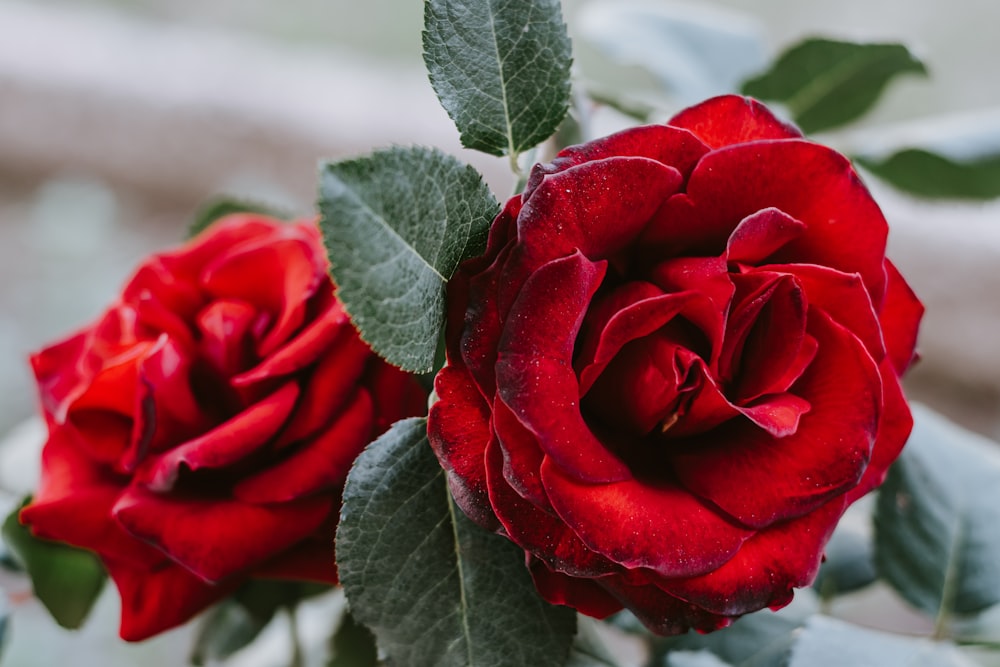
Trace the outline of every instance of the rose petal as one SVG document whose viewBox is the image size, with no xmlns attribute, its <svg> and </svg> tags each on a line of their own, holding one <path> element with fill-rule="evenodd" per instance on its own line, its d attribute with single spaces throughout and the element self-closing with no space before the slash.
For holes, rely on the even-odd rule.
<svg viewBox="0 0 1000 667">
<path fill-rule="evenodd" d="M 233 487 L 233 497 L 244 502 L 258 504 L 286 502 L 343 484 L 353 461 L 373 438 L 373 411 L 372 400 L 366 390 L 362 389 L 357 391 L 353 399 L 334 420 L 327 430 L 317 435 L 313 441 L 303 443 L 285 459 L 246 478 Z"/>
<path fill-rule="evenodd" d="M 69 413 L 67 427 L 75 430 L 78 435 L 77 446 L 94 460 L 109 466 L 115 466 L 129 446 L 133 430 L 133 422 L 128 416 L 115 412 L 104 410 L 74 410 Z"/>
<path fill-rule="evenodd" d="M 740 262 L 748 264 L 758 264 L 789 242 L 800 236 L 806 229 L 806 225 L 775 208 L 769 207 L 745 217 L 734 229 L 727 242 L 726 259 L 730 262 Z"/>
<path fill-rule="evenodd" d="M 622 286 L 598 301 L 589 310 L 584 321 L 578 344 L 577 363 L 581 394 L 586 394 L 594 382 L 624 345 L 638 338 L 650 335 L 673 319 L 694 294 L 689 293 L 665 294 L 652 283 L 633 281 Z"/>
<path fill-rule="evenodd" d="M 532 433 L 526 429 L 501 400 L 496 400 L 493 405 L 492 422 L 499 448 L 502 453 L 502 473 L 505 480 L 520 496 L 539 508 L 549 509 L 549 503 L 542 484 L 539 471 L 544 455 Z"/>
<path fill-rule="evenodd" d="M 670 593 L 712 613 L 727 616 L 737 616 L 768 607 L 775 609 L 785 606 L 792 600 L 793 588 L 808 586 L 816 576 L 823 556 L 823 549 L 846 506 L 846 501 L 842 498 L 823 505 L 814 511 L 803 516 L 765 529 L 750 538 L 733 558 L 717 569 L 701 576 L 688 579 L 658 580 L 657 585 Z"/>
<path fill-rule="evenodd" d="M 352 327 L 346 326 L 321 358 L 307 381 L 303 382 L 304 391 L 286 425 L 274 443 L 275 449 L 280 450 L 312 436 L 328 425 L 333 417 L 342 410 L 346 402 L 357 389 L 366 368 L 373 359 L 372 351 L 360 338 Z"/>
<path fill-rule="evenodd" d="M 594 618 L 603 619 L 621 610 L 623 606 L 620 601 L 610 594 L 593 580 L 584 578 L 571 577 L 559 572 L 554 572 L 538 559 L 528 557 L 528 567 L 537 590 L 542 597 L 551 604 L 569 606 L 586 615 Z"/>
<path fill-rule="evenodd" d="M 685 490 L 670 482 L 663 481 L 647 483 L 636 479 L 598 485 L 582 483 L 562 470 L 553 459 L 547 458 L 541 468 L 542 479 L 552 505 L 556 512 L 590 549 L 629 569 L 647 568 L 667 577 L 689 576 L 713 570 L 733 556 L 752 532 L 725 520 Z"/>
<path fill-rule="evenodd" d="M 500 278 L 499 311 L 504 318 L 527 276 L 549 261 L 578 251 L 593 261 L 610 258 L 630 245 L 645 227 L 664 201 L 681 186 L 682 177 L 676 169 L 646 158 L 619 157 L 583 164 L 545 177 L 525 200 L 517 220 L 518 239 L 531 238 L 531 244 L 516 244 Z"/>
<path fill-rule="evenodd" d="M 885 265 L 886 273 L 886 296 L 879 315 L 879 320 L 890 358 L 897 374 L 902 375 L 916 357 L 914 352 L 919 324 L 924 312 L 924 307 L 893 264 L 886 259 Z"/>
<path fill-rule="evenodd" d="M 232 465 L 246 458 L 258 449 L 271 442 L 292 411 L 300 394 L 297 383 L 289 382 L 272 394 L 226 422 L 202 435 L 176 447 L 155 460 L 150 467 L 137 475 L 137 479 L 151 491 L 166 492 L 172 489 L 176 483 L 182 466 L 191 471 L 196 471 L 205 468 L 221 468 Z"/>
<path fill-rule="evenodd" d="M 253 351 L 247 336 L 258 314 L 255 308 L 247 302 L 224 299 L 213 302 L 200 312 L 196 319 L 196 325 L 199 332 L 198 353 L 199 358 L 205 360 L 212 369 L 224 377 L 228 377 L 241 371 L 253 357 Z"/>
<path fill-rule="evenodd" d="M 239 582 L 234 582 L 217 585 L 206 583 L 183 568 L 167 561 L 151 567 L 138 568 L 107 558 L 104 563 L 120 594 L 122 611 L 121 615 L 120 636 L 127 641 L 140 641 L 182 624 L 204 609 L 234 592 Z"/>
<path fill-rule="evenodd" d="M 38 537 L 60 541 L 116 558 L 122 562 L 139 565 L 159 560 L 163 557 L 152 548 L 134 539 L 111 519 L 111 510 L 122 491 L 119 479 L 104 466 L 97 465 L 85 455 L 78 445 L 78 437 L 70 427 L 53 428 L 42 453 L 42 475 L 40 483 L 30 505 L 21 510 L 20 519 Z"/>
<path fill-rule="evenodd" d="M 630 342 L 622 348 L 598 378 L 584 398 L 588 416 L 595 416 L 610 429 L 635 437 L 644 437 L 676 412 L 683 392 L 688 390 L 686 369 L 681 368 L 676 353 L 679 346 L 661 331 Z"/>
<path fill-rule="evenodd" d="M 726 627 L 733 622 L 731 618 L 717 616 L 695 605 L 680 599 L 652 585 L 646 584 L 632 585 L 622 577 L 609 576 L 595 581 L 616 598 L 627 608 L 651 631 L 662 636 L 683 634 L 693 628 L 700 632 L 709 632 Z"/>
<path fill-rule="evenodd" d="M 829 314 L 833 320 L 844 326 L 858 336 L 876 361 L 880 361 L 885 354 L 882 331 L 869 294 L 860 275 L 844 273 L 831 268 L 812 264 L 761 265 L 757 270 L 763 272 L 785 273 L 793 275 L 805 294 L 811 308 L 820 308 Z"/>
<path fill-rule="evenodd" d="M 778 384 L 798 358 L 805 337 L 807 304 L 806 298 L 797 282 L 789 276 L 756 272 L 733 277 L 741 298 L 733 307 L 729 319 L 720 369 L 732 388 L 730 395 L 735 403 L 744 405 L 766 394 L 785 391 Z"/>
<path fill-rule="evenodd" d="M 581 164 L 620 156 L 646 157 L 675 168 L 686 178 L 696 163 L 709 149 L 689 131 L 665 125 L 647 125 L 626 130 L 592 141 L 563 149 L 550 164 L 539 164 L 533 168 L 525 188 L 525 196 L 530 197 L 534 189 L 541 183 L 545 176 L 563 171 Z"/>
<path fill-rule="evenodd" d="M 876 306 L 880 307 L 885 281 L 883 265 L 887 228 L 884 217 L 846 158 L 827 147 L 802 140 L 781 140 L 731 146 L 710 153 L 701 160 L 688 181 L 687 192 L 690 205 L 673 211 L 668 205 L 656 218 L 657 233 L 668 237 L 673 230 L 682 230 L 691 249 L 724 244 L 736 222 L 764 208 L 773 207 L 806 224 L 805 232 L 775 253 L 771 261 L 821 264 L 849 274 L 857 273 L 861 275 Z"/>
<path fill-rule="evenodd" d="M 298 335 L 254 367 L 232 378 L 231 383 L 238 387 L 269 380 L 301 371 L 314 362 L 332 343 L 338 336 L 343 337 L 342 331 L 351 329 L 347 315 L 338 301 L 331 299 L 330 304 L 317 318 L 306 325 Z"/>
<path fill-rule="evenodd" d="M 735 420 L 693 439 L 689 447 L 678 450 L 674 457 L 674 468 L 682 485 L 748 526 L 759 528 L 783 520 L 806 514 L 857 483 L 869 462 L 879 418 L 882 388 L 877 366 L 857 338 L 819 310 L 809 316 L 808 331 L 819 343 L 819 350 L 815 359 L 791 391 L 811 403 L 811 411 L 803 416 L 796 433 L 780 438 Z"/>
<path fill-rule="evenodd" d="M 768 108 L 751 98 L 734 95 L 724 95 L 716 97 L 684 110 L 672 118 L 667 124 L 671 126 L 688 129 L 712 149 L 730 145 L 766 139 L 800 138 L 801 134 L 795 127 L 776 118 Z"/>
<path fill-rule="evenodd" d="M 221 252 L 204 267 L 200 277 L 200 283 L 203 289 L 217 299 L 241 299 L 271 313 L 273 320 L 265 336 L 257 343 L 257 354 L 262 357 L 268 356 L 289 338 L 305 319 L 305 301 L 326 283 L 325 261 L 318 250 L 316 240 L 305 225 L 288 224 L 277 228 L 264 241 L 244 243 Z"/>
<path fill-rule="evenodd" d="M 324 540 L 313 537 L 306 539 L 254 570 L 254 578 L 327 583 L 335 586 L 339 581 L 334 551 L 334 538 L 335 530 L 331 527 Z"/>
<path fill-rule="evenodd" d="M 591 262 L 580 251 L 552 261 L 536 271 L 525 284 L 511 309 L 499 345 L 496 372 L 499 396 L 523 425 L 536 437 L 541 448 L 579 479 L 595 482 L 620 480 L 630 477 L 629 469 L 592 434 L 581 415 L 579 386 L 571 364 L 575 341 L 586 309 L 604 274 L 604 265 Z"/>
<path fill-rule="evenodd" d="M 458 366 L 445 366 L 435 377 L 435 391 L 439 399 L 431 406 L 428 421 L 428 437 L 430 444 L 447 475 L 452 495 L 465 514 L 487 530 L 494 531 L 499 525 L 489 502 L 484 459 L 486 447 L 491 437 L 490 426 L 490 410 L 474 384 L 468 372 Z"/>
<path fill-rule="evenodd" d="M 881 484 L 884 480 L 889 467 L 898 457 L 912 430 L 913 419 L 891 360 L 887 358 L 880 365 L 883 390 L 883 406 L 879 424 L 878 435 L 874 445 L 871 459 L 860 482 L 846 494 L 849 504 L 853 502 Z"/>
<path fill-rule="evenodd" d="M 572 530 L 556 516 L 524 499 L 512 489 L 502 474 L 503 455 L 495 438 L 487 448 L 486 457 L 490 501 L 506 535 L 520 547 L 542 559 L 554 570 L 574 576 L 593 577 L 619 571 L 618 565 L 588 548 Z"/>
<path fill-rule="evenodd" d="M 173 560 L 208 582 L 217 582 L 244 572 L 292 546 L 315 531 L 333 509 L 333 500 L 327 496 L 315 496 L 294 502 L 271 506 L 257 506 L 226 499 L 198 498 L 161 496 L 134 484 L 126 490 L 112 509 L 112 515 L 129 533 L 159 549 Z"/>
<path fill-rule="evenodd" d="M 132 411 L 133 428 L 128 450 L 124 452 L 118 467 L 123 472 L 129 473 L 137 469 L 150 452 L 163 451 L 202 433 L 218 421 L 218 415 L 226 410 L 222 397 L 214 396 L 208 401 L 199 401 L 193 393 L 194 383 L 191 376 L 191 355 L 175 341 L 163 333 L 150 352 L 140 363 L 138 389 L 135 404 Z"/>
<path fill-rule="evenodd" d="M 420 384 L 414 376 L 378 359 L 374 354 L 370 354 L 367 374 L 364 383 L 369 389 L 374 401 L 374 416 L 373 437 L 379 436 L 390 428 L 393 423 L 405 418 L 422 416 L 427 413 L 428 393 Z"/>
</svg>

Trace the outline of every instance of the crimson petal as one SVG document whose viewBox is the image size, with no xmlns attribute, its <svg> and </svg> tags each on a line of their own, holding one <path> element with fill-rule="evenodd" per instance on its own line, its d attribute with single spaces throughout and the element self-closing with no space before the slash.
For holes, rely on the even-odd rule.
<svg viewBox="0 0 1000 667">
<path fill-rule="evenodd" d="M 528 566 L 537 590 L 542 597 L 551 604 L 570 606 L 585 615 L 599 619 L 603 619 L 624 608 L 622 603 L 593 580 L 573 577 L 552 570 L 544 563 L 534 558 L 528 558 Z"/>
<path fill-rule="evenodd" d="M 105 565 L 120 594 L 122 606 L 120 636 L 127 641 L 140 641 L 182 624 L 207 607 L 231 594 L 238 586 L 238 582 L 217 585 L 206 583 L 183 568 L 168 561 L 163 561 L 151 568 L 136 568 L 112 559 L 105 559 Z"/>
<path fill-rule="evenodd" d="M 348 318 L 340 303 L 331 299 L 331 304 L 321 315 L 311 322 L 293 339 L 262 361 L 256 366 L 232 378 L 231 383 L 237 387 L 268 380 L 298 372 L 314 362 L 322 354 L 341 331 L 347 330 L 352 331 Z"/>
<path fill-rule="evenodd" d="M 713 149 L 729 145 L 768 139 L 798 138 L 803 135 L 796 128 L 777 119 L 767 107 L 751 98 L 734 95 L 725 95 L 713 98 L 680 112 L 669 121 L 667 125 L 688 129 Z"/>
<path fill-rule="evenodd" d="M 899 455 L 911 432 L 913 425 L 913 419 L 891 360 L 887 358 L 880 365 L 883 387 L 883 407 L 879 424 L 878 436 L 875 442 L 870 462 L 860 482 L 846 494 L 850 504 L 881 484 L 884 480 L 889 467 Z"/>
<path fill-rule="evenodd" d="M 727 243 L 726 258 L 729 262 L 739 262 L 749 264 L 758 264 L 789 242 L 798 237 L 805 231 L 806 225 L 776 208 L 770 207 L 752 214 L 741 220 L 730 236 Z"/>
<path fill-rule="evenodd" d="M 541 448 L 579 479 L 593 482 L 614 481 L 631 477 L 628 467 L 604 446 L 589 429 L 580 412 L 580 392 L 572 361 L 576 338 L 588 305 L 604 275 L 605 263 L 592 263 L 579 251 L 568 256 L 549 262 L 530 276 L 510 310 L 507 323 L 499 343 L 496 371 L 499 396 L 526 428 L 536 437 Z"/>
<path fill-rule="evenodd" d="M 752 532 L 722 518 L 685 490 L 669 482 L 647 483 L 634 479 L 599 485 L 582 483 L 566 473 L 548 457 L 541 467 L 542 479 L 551 503 L 556 512 L 590 549 L 629 569 L 647 568 L 667 577 L 691 576 L 713 570 L 731 558 Z"/>
<path fill-rule="evenodd" d="M 300 394 L 297 383 L 289 382 L 269 396 L 215 428 L 200 436 L 176 447 L 155 460 L 148 469 L 141 470 L 136 477 L 151 490 L 159 492 L 169 491 L 175 485 L 182 465 L 191 470 L 226 467 L 242 460 L 258 449 L 271 442 L 292 411 Z"/>
<path fill-rule="evenodd" d="M 342 485 L 353 462 L 373 437 L 373 404 L 367 390 L 361 389 L 337 417 L 328 429 L 316 436 L 314 440 L 301 444 L 299 449 L 280 462 L 246 478 L 233 487 L 233 496 L 244 502 L 256 504 L 285 502 L 304 497 L 322 490 Z"/>
<path fill-rule="evenodd" d="M 495 530 L 499 525 L 489 502 L 484 458 L 487 445 L 491 438 L 490 425 L 490 411 L 467 370 L 454 366 L 445 366 L 435 377 L 435 390 L 439 399 L 431 406 L 428 421 L 428 437 L 430 444 L 447 475 L 450 488 L 455 501 L 469 517 L 487 530 Z"/>
<path fill-rule="evenodd" d="M 110 475 L 104 466 L 97 465 L 81 452 L 72 428 L 58 428 L 53 430 L 42 452 L 42 478 L 31 504 L 21 510 L 20 520 L 31 528 L 33 534 L 43 538 L 61 541 L 113 557 L 123 562 L 138 565 L 158 560 L 162 557 L 149 546 L 136 540 L 111 520 L 111 511 L 122 491 L 116 476 Z"/>
<path fill-rule="evenodd" d="M 232 500 L 170 497 L 153 493 L 140 486 L 133 485 L 124 492 L 112 510 L 113 517 L 135 537 L 152 545 L 207 582 L 217 582 L 246 571 L 312 534 L 322 523 L 333 507 L 333 499 L 327 496 L 316 496 L 281 505 L 257 506 Z"/>
<path fill-rule="evenodd" d="M 764 607 L 779 608 L 791 601 L 794 588 L 811 584 L 819 568 L 823 553 L 823 549 L 846 506 L 844 498 L 830 502 L 806 515 L 765 529 L 750 538 L 732 559 L 717 569 L 704 575 L 690 579 L 658 580 L 657 585 L 671 594 L 688 601 L 710 612 L 726 616 L 736 616 L 752 612 Z"/>
<path fill-rule="evenodd" d="M 808 513 L 836 495 L 857 484 L 868 464 L 877 430 L 882 390 L 878 368 L 858 338 L 820 311 L 810 313 L 807 331 L 819 341 L 818 356 L 791 390 L 811 403 L 811 411 L 803 416 L 796 433 L 780 438 L 734 420 L 700 437 L 689 447 L 674 454 L 674 468 L 682 484 L 702 498 L 706 498 L 745 525 L 758 528 Z"/>
<path fill-rule="evenodd" d="M 697 162 L 710 149 L 689 131 L 666 125 L 647 125 L 626 130 L 583 144 L 568 147 L 562 150 L 550 164 L 539 164 L 534 167 L 525 188 L 526 196 L 530 196 L 546 175 L 557 173 L 584 163 L 616 157 L 646 157 L 677 169 L 685 178 Z"/>
<path fill-rule="evenodd" d="M 916 357 L 914 352 L 919 324 L 924 312 L 924 307 L 893 264 L 886 259 L 885 266 L 887 279 L 886 286 L 886 297 L 879 315 L 879 319 L 890 357 L 897 374 L 903 374 Z"/>
<path fill-rule="evenodd" d="M 544 510 L 524 499 L 511 488 L 501 473 L 503 456 L 495 439 L 487 448 L 487 478 L 491 503 L 506 535 L 520 547 L 542 559 L 554 570 L 574 576 L 587 577 L 601 576 L 619 570 L 618 565 L 588 548 L 575 533 L 555 515 Z"/>
</svg>

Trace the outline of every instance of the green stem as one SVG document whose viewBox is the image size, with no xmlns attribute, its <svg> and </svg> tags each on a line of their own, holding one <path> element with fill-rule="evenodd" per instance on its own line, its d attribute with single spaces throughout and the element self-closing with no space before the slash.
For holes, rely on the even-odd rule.
<svg viewBox="0 0 1000 667">
<path fill-rule="evenodd" d="M 305 663 L 299 633 L 299 627 L 297 609 L 297 605 L 293 604 L 287 607 L 289 622 L 289 627 L 291 647 L 291 655 L 289 667 L 304 667 Z"/>
<path fill-rule="evenodd" d="M 948 638 L 950 634 L 951 611 L 958 592 L 958 572 L 959 564 L 957 555 L 959 551 L 961 542 L 964 538 L 964 521 L 959 518 L 950 546 L 949 560 L 946 567 L 944 581 L 942 585 L 941 602 L 935 622 L 932 638 L 936 640 L 943 640 Z"/>
</svg>

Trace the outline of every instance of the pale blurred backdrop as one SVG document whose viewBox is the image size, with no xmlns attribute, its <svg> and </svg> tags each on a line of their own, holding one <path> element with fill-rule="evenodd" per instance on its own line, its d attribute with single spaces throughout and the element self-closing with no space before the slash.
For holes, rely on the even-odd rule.
<svg viewBox="0 0 1000 667">
<path fill-rule="evenodd" d="M 181 240 L 193 212 L 213 194 L 240 195 L 310 216 L 317 160 L 356 154 L 392 143 L 436 144 L 481 168 L 499 198 L 507 197 L 511 187 L 505 161 L 460 150 L 455 130 L 428 85 L 420 57 L 421 2 L 413 0 L 75 0 L 0 0 L 0 437 L 33 413 L 35 397 L 25 356 L 96 317 L 144 253 Z M 872 184 L 892 224 L 891 254 L 928 305 L 920 365 L 909 379 L 909 391 L 977 431 L 1000 437 L 1000 352 L 994 332 L 1000 325 L 1000 205 L 923 203 Z M 947 113 L 1000 114 L 1000 42 L 996 38 L 1000 7 L 996 0 L 837 0 L 714 0 L 698 3 L 744 13 L 757 24 L 771 55 L 808 34 L 906 43 L 929 65 L 931 79 L 907 78 L 892 84 L 884 101 L 847 140 L 862 143 L 879 137 L 885 124 Z M 3 665 L 183 665 L 187 654 L 184 630 L 135 648 L 115 644 L 115 596 L 106 594 L 83 637 L 62 632 L 38 609 L 19 609 Z M 578 19 L 589 0 L 564 0 L 580 76 L 604 71 L 602 57 L 579 33 Z M 33 482 L 13 462 L 18 458 L 0 449 L 0 500 L 10 501 Z M 626 76 L 649 86 L 650 77 L 635 69 Z"/>
</svg>

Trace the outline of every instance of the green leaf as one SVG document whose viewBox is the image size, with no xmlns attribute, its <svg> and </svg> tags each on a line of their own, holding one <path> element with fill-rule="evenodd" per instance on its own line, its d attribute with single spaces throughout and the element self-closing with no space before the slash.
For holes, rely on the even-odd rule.
<svg viewBox="0 0 1000 667">
<path fill-rule="evenodd" d="M 619 0 L 604 0 L 583 5 L 575 22 L 584 41 L 593 44 L 601 53 L 601 59 L 590 64 L 584 54 L 580 54 L 580 66 L 591 65 L 584 71 L 591 76 L 590 70 L 606 70 L 608 59 L 622 66 L 637 66 L 653 75 L 678 103 L 686 105 L 738 89 L 740 83 L 766 65 L 763 28 L 752 16 L 714 6 L 672 3 L 650 4 L 624 3 Z M 624 79 L 620 67 L 608 74 Z"/>
<path fill-rule="evenodd" d="M 340 625 L 333 639 L 332 646 L 333 654 L 332 659 L 328 662 L 327 667 L 375 667 L 378 662 L 377 648 L 374 637 L 368 629 L 356 621 L 351 613 L 345 613 Z"/>
<path fill-rule="evenodd" d="M 439 333 L 444 321 L 446 283 L 461 261 L 483 252 L 490 223 L 498 211 L 499 205 L 476 170 L 437 150 L 417 147 L 377 151 L 372 156 L 326 164 L 321 169 L 319 206 L 322 216 L 321 223 L 339 296 L 364 339 L 386 360 L 410 372 L 432 371 Z"/>
<path fill-rule="evenodd" d="M 769 71 L 744 83 L 742 90 L 744 94 L 765 100 L 782 102 L 789 110 L 795 121 L 805 133 L 812 133 L 844 125 L 860 117 L 872 107 L 893 78 L 904 73 L 926 74 L 925 66 L 900 44 L 861 44 L 811 37 L 785 51 Z"/>
<path fill-rule="evenodd" d="M 459 130 L 463 146 L 495 155 L 516 155 L 538 144 L 554 133 L 567 111 L 570 97 L 571 48 L 558 0 L 428 0 L 425 4 L 423 41 L 425 63 L 435 92 Z"/>
<path fill-rule="evenodd" d="M 200 233 L 216 221 L 228 215 L 236 213 L 254 213 L 280 219 L 288 219 L 289 217 L 286 213 L 280 212 L 268 205 L 261 203 L 242 200 L 226 197 L 220 197 L 210 201 L 197 212 L 194 220 L 188 229 L 187 238 L 192 238 Z"/>
<path fill-rule="evenodd" d="M 785 667 L 790 649 L 801 626 L 815 613 L 817 606 L 815 596 L 807 589 L 796 591 L 796 596 L 792 604 L 778 612 L 764 610 L 744 616 L 727 628 L 705 635 L 691 633 L 660 642 L 656 652 L 664 656 L 663 667 L 670 667 L 669 657 L 679 651 L 709 651 L 723 661 L 737 667 Z"/>
<path fill-rule="evenodd" d="M 445 667 L 518 667 L 526 665 L 561 665 L 566 661 L 575 631 L 576 614 L 569 608 L 550 606 L 538 597 L 524 563 L 524 553 L 508 540 L 483 530 L 464 515 L 451 498 L 446 477 L 428 443 L 424 418 L 400 421 L 361 454 L 348 477 L 336 543 L 340 577 L 355 617 L 371 628 L 394 664 Z"/>
<path fill-rule="evenodd" d="M 867 497 L 862 503 L 857 503 L 848 510 L 848 514 L 841 520 L 825 549 L 824 560 L 812 588 L 824 599 L 858 590 L 875 582 L 877 578 L 874 561 L 874 551 L 873 540 L 870 534 L 871 512 Z"/>
<path fill-rule="evenodd" d="M 578 631 L 571 648 L 569 660 L 564 667 L 620 667 L 619 663 L 603 640 L 601 632 L 602 627 L 610 627 L 592 618 L 582 615 L 577 615 L 577 621 Z"/>
<path fill-rule="evenodd" d="M 226 600 L 217 605 L 203 617 L 199 625 L 190 657 L 190 663 L 197 666 L 223 661 L 239 650 L 250 644 L 266 626 L 271 619 L 262 619 L 249 612 L 244 606 L 233 600 Z"/>
<path fill-rule="evenodd" d="M 200 665 L 223 661 L 237 651 L 250 644 L 271 621 L 280 609 L 294 607 L 305 598 L 331 591 L 330 585 L 307 582 L 259 579 L 249 581 L 238 589 L 232 596 L 213 607 L 203 618 L 198 629 L 190 658 L 192 665 Z"/>
<path fill-rule="evenodd" d="M 58 542 L 41 539 L 33 536 L 27 527 L 20 524 L 18 517 L 19 509 L 30 503 L 30 498 L 26 498 L 19 508 L 10 514 L 3 523 L 2 532 L 3 538 L 15 558 L 27 572 L 31 580 L 34 593 L 61 627 L 77 630 L 83 623 L 104 586 L 106 574 L 99 560 L 93 553 Z"/>
<path fill-rule="evenodd" d="M 964 657 L 952 643 L 936 642 L 925 638 L 907 637 L 885 633 L 863 628 L 825 616 L 818 615 L 809 620 L 793 646 L 788 667 L 885 667 L 890 665 L 894 667 L 975 667 L 975 663 Z"/>
<path fill-rule="evenodd" d="M 860 156 L 855 159 L 857 163 L 880 178 L 901 190 L 924 198 L 949 198 L 982 200 L 1000 197 L 1000 154 L 967 161 L 955 161 L 922 149 L 903 149 L 880 162 Z"/>
<path fill-rule="evenodd" d="M 961 428 L 923 406 L 913 406 L 915 424 L 913 433 L 897 462 L 892 466 L 878 496 L 875 518 L 875 559 L 879 573 L 909 602 L 930 614 L 946 617 L 953 613 L 974 613 L 1000 601 L 1000 451 L 997 444 Z"/>
<path fill-rule="evenodd" d="M 6 594 L 0 593 L 0 661 L 2 661 L 5 646 L 7 642 L 7 636 L 9 628 L 9 611 Z"/>
<path fill-rule="evenodd" d="M 669 654 L 666 660 L 665 667 L 732 667 L 729 663 L 725 662 L 709 651 L 677 651 Z"/>
</svg>

